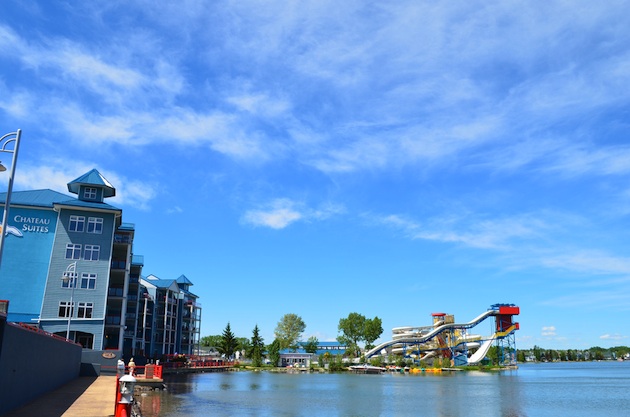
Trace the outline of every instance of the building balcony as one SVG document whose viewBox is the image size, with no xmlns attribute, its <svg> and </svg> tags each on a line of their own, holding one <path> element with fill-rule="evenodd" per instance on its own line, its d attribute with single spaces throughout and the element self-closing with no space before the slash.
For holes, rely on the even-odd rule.
<svg viewBox="0 0 630 417">
<path fill-rule="evenodd" d="M 112 260 L 111 264 L 111 268 L 114 269 L 125 270 L 126 268 L 126 261 L 124 260 Z"/>
<path fill-rule="evenodd" d="M 108 289 L 108 296 L 111 297 L 123 297 L 124 295 L 124 289 L 119 287 L 113 287 Z"/>
<path fill-rule="evenodd" d="M 131 244 L 133 243 L 133 239 L 130 235 L 118 233 L 114 235 L 114 243 L 123 244 Z"/>
</svg>

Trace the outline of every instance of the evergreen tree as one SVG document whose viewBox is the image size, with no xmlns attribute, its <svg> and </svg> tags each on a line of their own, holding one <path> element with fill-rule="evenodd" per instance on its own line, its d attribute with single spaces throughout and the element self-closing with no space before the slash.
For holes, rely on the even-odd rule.
<svg viewBox="0 0 630 417">
<path fill-rule="evenodd" d="M 253 330 L 250 345 L 250 350 L 248 354 L 252 360 L 252 365 L 258 367 L 262 366 L 262 360 L 264 347 L 264 339 L 260 336 L 257 324 Z"/>
<path fill-rule="evenodd" d="M 231 330 L 229 321 L 224 331 L 219 342 L 219 346 L 217 346 L 217 350 L 227 358 L 231 359 L 233 356 L 238 344 L 238 342 Z"/>
</svg>

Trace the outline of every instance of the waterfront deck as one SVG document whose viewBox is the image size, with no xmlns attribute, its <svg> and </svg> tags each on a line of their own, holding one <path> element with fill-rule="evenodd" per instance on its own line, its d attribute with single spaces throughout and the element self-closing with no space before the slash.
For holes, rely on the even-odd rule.
<svg viewBox="0 0 630 417">
<path fill-rule="evenodd" d="M 2 415 L 6 417 L 59 416 L 64 417 L 110 417 L 114 415 L 114 411 L 116 395 L 116 376 L 110 375 L 103 375 L 96 377 L 80 377 L 38 398 L 26 405 Z"/>
</svg>

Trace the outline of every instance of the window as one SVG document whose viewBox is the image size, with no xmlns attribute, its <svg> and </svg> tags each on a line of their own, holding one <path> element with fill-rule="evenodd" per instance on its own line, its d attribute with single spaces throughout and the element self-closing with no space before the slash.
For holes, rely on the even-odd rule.
<svg viewBox="0 0 630 417">
<path fill-rule="evenodd" d="M 77 275 L 76 273 L 68 272 L 64 272 L 63 278 L 61 282 L 62 282 L 62 288 L 70 288 L 75 287 L 75 284 L 77 280 Z"/>
<path fill-rule="evenodd" d="M 88 219 L 87 232 L 89 233 L 102 234 L 103 226 L 103 218 L 101 218 L 89 217 Z"/>
<path fill-rule="evenodd" d="M 59 312 L 58 316 L 60 317 L 64 317 L 66 318 L 71 317 L 72 313 L 71 309 L 72 310 L 70 302 L 63 301 L 59 301 Z M 72 303 L 72 307 L 74 307 L 74 303 Z"/>
<path fill-rule="evenodd" d="M 66 259 L 80 259 L 81 249 L 81 245 L 79 244 L 74 244 L 68 243 L 66 246 Z"/>
<path fill-rule="evenodd" d="M 87 260 L 91 261 L 95 261 L 99 259 L 100 251 L 100 246 L 98 245 L 85 245 L 84 255 L 84 259 Z"/>
<path fill-rule="evenodd" d="M 77 317 L 82 318 L 92 318 L 93 307 L 93 303 L 91 302 L 79 302 L 78 305 Z"/>
<path fill-rule="evenodd" d="M 84 189 L 84 193 L 83 197 L 86 199 L 95 200 L 97 197 L 97 189 L 95 188 L 89 187 L 85 187 Z"/>
<path fill-rule="evenodd" d="M 80 285 L 81 290 L 82 289 L 95 289 L 96 283 L 97 274 L 93 273 L 82 273 Z"/>
<path fill-rule="evenodd" d="M 70 215 L 69 231 L 74 232 L 84 232 L 85 218 L 84 216 L 80 216 Z"/>
<path fill-rule="evenodd" d="M 93 347 L 93 335 L 85 333 L 78 332 L 77 339 L 77 343 L 81 344 L 84 349 L 92 349 Z"/>
</svg>

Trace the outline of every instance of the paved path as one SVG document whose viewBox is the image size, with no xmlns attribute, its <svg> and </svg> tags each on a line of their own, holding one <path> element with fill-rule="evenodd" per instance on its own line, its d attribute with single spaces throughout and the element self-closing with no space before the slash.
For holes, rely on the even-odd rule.
<svg viewBox="0 0 630 417">
<path fill-rule="evenodd" d="M 102 375 L 98 377 L 80 377 L 57 389 L 40 397 L 27 405 L 6 414 L 2 417 L 110 417 L 114 415 L 116 382 L 116 376 Z"/>
</svg>

